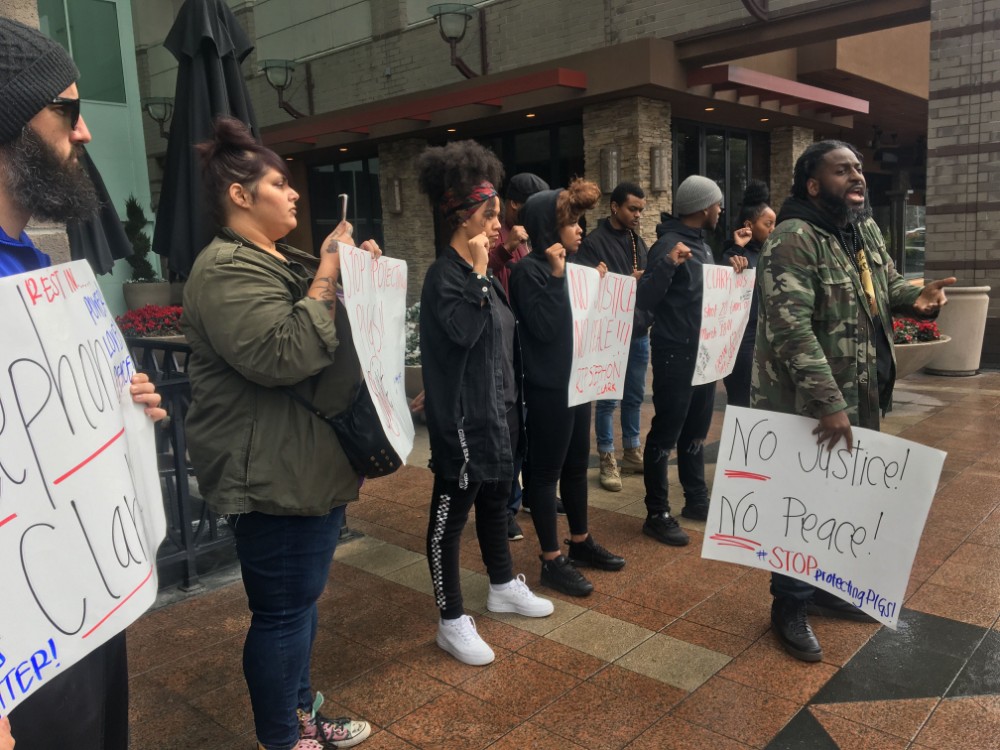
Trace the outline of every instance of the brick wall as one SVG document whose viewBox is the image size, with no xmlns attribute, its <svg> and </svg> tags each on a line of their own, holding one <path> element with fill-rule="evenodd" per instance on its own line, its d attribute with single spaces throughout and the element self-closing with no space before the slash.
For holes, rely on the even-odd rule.
<svg viewBox="0 0 1000 750">
<path fill-rule="evenodd" d="M 812 129 L 799 127 L 782 127 L 773 129 L 771 135 L 770 158 L 770 183 L 771 205 L 777 210 L 791 191 L 795 162 L 802 153 L 814 141 L 814 133 Z"/>
<path fill-rule="evenodd" d="M 671 108 L 669 103 L 641 97 L 634 97 L 584 107 L 583 128 L 585 160 L 585 172 L 589 179 L 600 181 L 600 150 L 614 145 L 618 147 L 621 155 L 620 181 L 637 182 L 647 194 L 645 215 L 641 227 L 642 236 L 650 246 L 655 240 L 655 228 L 661 210 L 669 210 L 672 199 L 670 185 L 672 144 L 671 135 Z M 662 146 L 666 160 L 666 190 L 653 192 L 650 187 L 651 169 L 651 150 L 653 146 Z M 596 208 L 587 214 L 587 227 L 595 227 L 598 219 L 605 217 L 609 214 L 609 195 L 605 194 Z"/>
</svg>

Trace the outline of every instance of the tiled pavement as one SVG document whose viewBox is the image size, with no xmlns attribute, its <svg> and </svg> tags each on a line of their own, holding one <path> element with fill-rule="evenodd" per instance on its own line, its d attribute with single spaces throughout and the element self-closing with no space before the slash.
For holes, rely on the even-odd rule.
<svg viewBox="0 0 1000 750">
<path fill-rule="evenodd" d="M 471 523 L 462 546 L 466 607 L 498 658 L 487 667 L 463 666 L 434 645 L 437 617 L 423 550 L 432 475 L 416 466 L 365 485 L 362 500 L 349 508 L 350 525 L 366 535 L 340 547 L 320 609 L 320 629 L 313 660 L 313 684 L 327 696 L 327 715 L 352 714 L 374 723 L 373 735 L 362 747 L 372 750 L 514 748 L 672 750 L 933 748 L 943 750 L 1000 748 L 1000 549 L 1000 373 L 965 378 L 910 377 L 897 385 L 897 405 L 883 429 L 949 452 L 914 566 L 899 631 L 858 623 L 812 618 L 825 652 L 822 663 L 808 665 L 786 657 L 769 631 L 767 574 L 699 557 L 703 524 L 684 521 L 693 543 L 682 549 L 664 547 L 639 533 L 643 514 L 641 477 L 626 477 L 623 493 L 604 493 L 591 476 L 591 531 L 603 545 L 628 557 L 621 573 L 587 572 L 597 590 L 588 599 L 570 599 L 538 587 L 537 543 L 528 516 L 519 516 L 527 538 L 512 545 L 516 571 L 557 603 L 553 616 L 539 620 L 484 613 L 487 583 Z M 236 582 L 152 611 L 129 629 L 132 747 L 138 750 L 190 749 L 254 749 L 249 703 L 239 661 L 248 617 L 241 585 Z M 720 400 L 709 441 L 717 440 L 722 420 Z"/>
</svg>

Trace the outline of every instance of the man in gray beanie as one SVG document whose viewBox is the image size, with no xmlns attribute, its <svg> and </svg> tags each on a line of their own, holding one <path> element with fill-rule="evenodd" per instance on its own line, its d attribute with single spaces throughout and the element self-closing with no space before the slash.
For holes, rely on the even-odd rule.
<svg viewBox="0 0 1000 750">
<path fill-rule="evenodd" d="M 80 100 L 75 81 L 80 73 L 63 48 L 37 30 L 0 17 L 0 278 L 50 266 L 50 259 L 38 250 L 24 230 L 32 216 L 53 221 L 87 218 L 99 208 L 95 190 L 80 160 L 83 145 L 92 139 L 80 112 Z M 72 747 L 76 750 L 128 750 L 128 680 L 124 631 L 51 679 L 10 713 L 12 732 L 20 748 L 39 750 Z M 144 374 L 135 376 L 132 387 L 133 400 L 146 406 L 146 413 L 155 420 L 166 415 L 158 406 L 160 398 Z"/>
<path fill-rule="evenodd" d="M 708 492 L 705 477 L 703 446 L 712 418 L 715 384 L 692 385 L 700 337 L 703 279 L 703 265 L 714 264 L 712 252 L 702 234 L 717 227 L 722 209 L 722 193 L 715 181 L 694 174 L 685 179 L 676 190 L 673 203 L 674 215 L 667 215 L 656 231 L 658 238 L 650 251 L 646 270 L 637 284 L 637 307 L 654 313 L 651 341 L 654 415 L 646 441 L 643 459 L 647 516 L 642 532 L 665 544 L 679 547 L 688 544 L 690 539 L 671 515 L 668 500 L 667 466 L 670 452 L 677 448 L 678 471 L 685 498 L 682 515 L 693 520 L 706 520 L 708 505 Z M 737 255 L 730 261 L 737 273 L 746 267 L 746 258 Z"/>
</svg>

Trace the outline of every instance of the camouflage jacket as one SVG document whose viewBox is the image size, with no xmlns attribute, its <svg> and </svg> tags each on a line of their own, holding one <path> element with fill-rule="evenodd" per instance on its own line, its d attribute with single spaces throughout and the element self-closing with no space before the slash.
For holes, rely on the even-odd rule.
<svg viewBox="0 0 1000 750">
<path fill-rule="evenodd" d="M 858 271 L 834 235 L 799 218 L 782 221 L 765 245 L 757 271 L 758 291 L 761 296 L 752 380 L 754 407 L 818 418 L 845 409 L 852 424 L 874 429 L 879 427 L 879 390 L 877 382 L 875 324 L 866 300 Z M 880 322 L 892 342 L 892 311 L 910 309 L 921 290 L 905 282 L 895 269 L 875 221 L 869 219 L 861 224 L 861 234 L 871 269 Z"/>
</svg>

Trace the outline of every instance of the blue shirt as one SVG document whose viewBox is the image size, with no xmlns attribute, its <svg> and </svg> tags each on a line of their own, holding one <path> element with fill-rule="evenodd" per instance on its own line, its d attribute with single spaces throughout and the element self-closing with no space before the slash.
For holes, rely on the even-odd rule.
<svg viewBox="0 0 1000 750">
<path fill-rule="evenodd" d="M 51 259 L 35 247 L 26 233 L 22 232 L 19 239 L 12 238 L 0 227 L 0 277 L 4 277 L 51 266 Z"/>
</svg>

